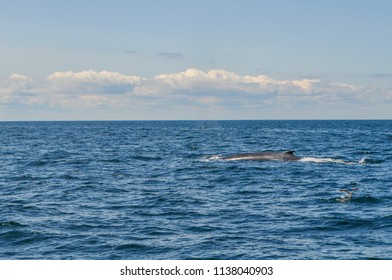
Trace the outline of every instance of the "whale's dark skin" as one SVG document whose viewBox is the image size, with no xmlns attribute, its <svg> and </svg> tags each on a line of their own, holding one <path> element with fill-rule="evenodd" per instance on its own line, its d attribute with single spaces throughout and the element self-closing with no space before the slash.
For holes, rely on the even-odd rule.
<svg viewBox="0 0 392 280">
<path fill-rule="evenodd" d="M 300 157 L 294 156 L 294 151 L 287 151 L 283 152 L 268 152 L 248 153 L 231 155 L 226 157 L 221 158 L 224 160 L 256 160 L 265 161 L 269 160 L 288 161 L 297 161 L 301 159 Z"/>
</svg>

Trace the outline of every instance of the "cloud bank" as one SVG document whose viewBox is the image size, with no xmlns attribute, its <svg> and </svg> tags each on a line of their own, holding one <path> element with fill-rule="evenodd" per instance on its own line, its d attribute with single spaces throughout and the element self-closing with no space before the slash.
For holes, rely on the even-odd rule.
<svg viewBox="0 0 392 280">
<path fill-rule="evenodd" d="M 202 71 L 197 69 L 189 69 L 184 72 L 161 74 L 151 78 L 146 78 L 107 71 L 55 72 L 38 81 L 17 73 L 0 79 L 0 108 L 30 108 L 39 107 L 42 112 L 46 109 L 53 111 L 57 110 L 72 113 L 88 112 L 92 118 L 112 118 L 135 119 L 143 118 L 162 119 L 172 118 L 181 119 L 197 119 L 212 118 L 216 119 L 259 118 L 314 118 L 318 115 L 326 115 L 320 118 L 335 118 L 338 111 L 343 119 L 347 112 L 362 112 L 371 106 L 380 107 L 387 102 L 391 102 L 391 89 L 367 88 L 356 85 L 338 82 L 324 81 L 317 79 L 277 80 L 265 75 L 245 76 L 223 70 Z M 99 111 L 112 115 L 99 117 Z"/>
</svg>

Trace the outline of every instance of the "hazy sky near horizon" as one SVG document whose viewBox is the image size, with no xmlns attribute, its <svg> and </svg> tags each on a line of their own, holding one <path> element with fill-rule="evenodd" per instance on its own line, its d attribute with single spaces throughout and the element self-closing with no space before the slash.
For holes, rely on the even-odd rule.
<svg viewBox="0 0 392 280">
<path fill-rule="evenodd" d="M 76 1 L 20 0 L 6 1 L 0 0 L 0 120 L 149 119 L 341 119 L 392 118 L 392 16 L 392 0 L 352 1 L 348 0 L 326 1 L 201 0 L 197 1 L 175 0 L 160 1 L 146 0 Z"/>
</svg>

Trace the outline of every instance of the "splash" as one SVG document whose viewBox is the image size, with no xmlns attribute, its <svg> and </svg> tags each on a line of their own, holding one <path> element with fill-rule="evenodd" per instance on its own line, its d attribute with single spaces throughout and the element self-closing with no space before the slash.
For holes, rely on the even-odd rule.
<svg viewBox="0 0 392 280">
<path fill-rule="evenodd" d="M 365 164 L 366 162 L 366 158 L 363 158 L 357 163 L 361 164 Z"/>
</svg>

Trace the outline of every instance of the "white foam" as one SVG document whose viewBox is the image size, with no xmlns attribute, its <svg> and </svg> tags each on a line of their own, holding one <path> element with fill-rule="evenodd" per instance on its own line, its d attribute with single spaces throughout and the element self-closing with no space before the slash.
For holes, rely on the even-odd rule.
<svg viewBox="0 0 392 280">
<path fill-rule="evenodd" d="M 207 156 L 202 158 L 200 161 L 205 162 L 215 161 L 220 160 L 223 158 L 221 155 L 210 155 L 212 156 Z"/>
<path fill-rule="evenodd" d="M 306 157 L 302 158 L 298 161 L 307 162 L 324 163 L 331 163 L 348 164 L 353 164 L 353 162 L 347 162 L 339 159 L 327 158 L 317 158 L 309 157 Z"/>
</svg>

